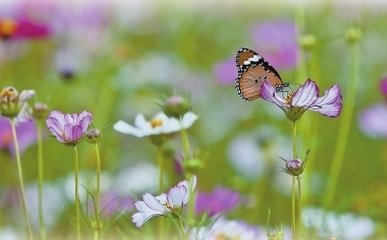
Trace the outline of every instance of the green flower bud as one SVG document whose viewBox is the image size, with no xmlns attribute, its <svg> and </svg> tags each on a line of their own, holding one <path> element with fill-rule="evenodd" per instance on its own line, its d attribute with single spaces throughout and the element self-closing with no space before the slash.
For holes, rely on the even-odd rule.
<svg viewBox="0 0 387 240">
<path fill-rule="evenodd" d="M 299 39 L 299 43 L 302 48 L 308 51 L 313 49 L 316 43 L 316 37 L 314 35 L 310 34 L 308 34 L 301 36 L 301 38 Z"/>
<path fill-rule="evenodd" d="M 195 173 L 202 168 L 203 168 L 203 163 L 200 159 L 196 158 L 190 158 L 192 159 L 188 159 L 184 160 L 184 164 L 183 162 L 185 172 L 193 174 Z"/>
<path fill-rule="evenodd" d="M 178 95 L 173 95 L 175 96 L 172 96 L 166 100 L 163 106 L 163 111 L 166 115 L 170 117 L 174 117 L 178 119 L 183 116 L 183 115 L 189 111 L 190 111 L 191 107 L 187 100 L 182 97 Z"/>
<path fill-rule="evenodd" d="M 354 28 L 348 28 L 345 34 L 345 38 L 348 44 L 353 44 L 357 42 L 361 39 L 362 35 L 362 33 L 361 29 L 352 27 Z"/>
</svg>

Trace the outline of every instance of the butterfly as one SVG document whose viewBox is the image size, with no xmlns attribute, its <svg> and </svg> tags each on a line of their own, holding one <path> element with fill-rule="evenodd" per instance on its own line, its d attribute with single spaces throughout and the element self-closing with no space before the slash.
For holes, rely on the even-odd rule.
<svg viewBox="0 0 387 240">
<path fill-rule="evenodd" d="M 236 79 L 236 86 L 237 92 L 241 98 L 250 101 L 261 98 L 260 91 L 261 84 L 266 80 L 275 87 L 277 92 L 283 91 L 283 89 L 289 86 L 289 83 L 284 83 L 278 73 L 264 58 L 254 51 L 248 48 L 240 48 L 237 53 L 236 58 L 236 64 L 238 72 L 238 75 Z"/>
</svg>

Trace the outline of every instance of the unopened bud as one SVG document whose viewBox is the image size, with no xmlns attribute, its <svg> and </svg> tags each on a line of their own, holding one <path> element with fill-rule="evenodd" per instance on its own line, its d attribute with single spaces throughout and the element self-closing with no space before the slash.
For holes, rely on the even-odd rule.
<svg viewBox="0 0 387 240">
<path fill-rule="evenodd" d="M 100 130 L 96 128 L 93 128 L 87 131 L 85 136 L 87 141 L 90 143 L 94 144 L 99 142 L 101 138 L 101 132 Z"/>
<path fill-rule="evenodd" d="M 187 100 L 183 98 L 184 97 L 177 95 L 173 95 L 175 96 L 172 96 L 166 100 L 163 106 L 163 111 L 166 115 L 170 117 L 174 117 L 178 119 L 182 116 L 189 111 L 190 111 L 191 107 Z"/>
</svg>

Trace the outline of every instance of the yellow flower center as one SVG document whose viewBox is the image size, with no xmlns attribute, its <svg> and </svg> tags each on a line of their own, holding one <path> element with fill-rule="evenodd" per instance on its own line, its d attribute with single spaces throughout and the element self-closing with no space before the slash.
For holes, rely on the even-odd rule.
<svg viewBox="0 0 387 240">
<path fill-rule="evenodd" d="M 286 104 L 289 104 L 290 105 L 292 101 L 293 95 L 294 97 L 294 92 L 289 92 L 286 97 L 285 100 Z"/>
<path fill-rule="evenodd" d="M 216 235 L 215 238 L 217 240 L 225 240 L 229 239 L 224 233 L 220 233 Z"/>
<path fill-rule="evenodd" d="M 157 127 L 162 126 L 163 123 L 161 119 L 153 119 L 150 121 L 150 125 L 151 123 L 152 128 L 156 128 Z"/>
<path fill-rule="evenodd" d="M 0 20 L 0 36 L 5 37 L 9 37 L 13 35 L 16 30 L 17 25 L 16 22 L 10 19 L 3 19 L 5 20 Z"/>
</svg>

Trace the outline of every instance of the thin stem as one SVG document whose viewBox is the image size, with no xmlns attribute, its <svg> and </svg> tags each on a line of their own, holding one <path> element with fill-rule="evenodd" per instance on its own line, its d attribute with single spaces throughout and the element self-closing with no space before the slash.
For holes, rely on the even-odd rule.
<svg viewBox="0 0 387 240">
<path fill-rule="evenodd" d="M 33 235 L 31 226 L 29 218 L 29 215 L 26 203 L 26 198 L 25 194 L 23 176 L 21 162 L 19 148 L 16 132 L 16 124 L 14 119 L 10 120 L 10 121 L 12 132 L 16 156 L 18 173 L 20 185 L 20 189 L 22 205 L 23 210 L 26 223 L 29 237 L 31 240 L 33 239 Z"/>
<path fill-rule="evenodd" d="M 293 127 L 292 142 L 293 146 L 292 151 L 292 155 L 293 159 L 296 159 L 298 155 L 297 150 L 297 132 L 296 121 L 293 121 Z"/>
<path fill-rule="evenodd" d="M 294 240 L 298 240 L 300 239 L 301 219 L 301 186 L 300 182 L 299 177 L 293 176 L 292 179 L 292 239 Z M 293 121 L 293 135 L 292 137 L 293 149 L 292 153 L 293 159 L 297 159 L 298 154 L 297 151 L 297 134 L 296 121 Z M 296 182 L 297 179 L 297 184 Z"/>
<path fill-rule="evenodd" d="M 44 173 L 43 152 L 42 130 L 42 122 L 38 120 L 37 121 L 37 134 L 38 154 L 38 205 L 39 217 L 40 235 L 42 240 L 45 240 L 46 238 L 45 224 L 43 210 L 43 198 L 42 200 L 43 193 Z"/>
<path fill-rule="evenodd" d="M 189 143 L 189 139 L 187 134 L 186 129 L 185 130 L 182 126 L 181 128 L 181 135 L 183 150 L 184 156 L 184 160 L 188 159 L 188 158 L 192 157 L 191 154 L 190 146 Z"/>
<path fill-rule="evenodd" d="M 162 147 L 157 147 L 157 162 L 159 169 L 159 183 L 158 190 L 160 194 L 162 192 L 163 184 L 162 179 L 163 181 L 163 152 Z"/>
<path fill-rule="evenodd" d="M 181 217 L 180 216 L 178 217 L 181 229 L 184 235 L 185 232 L 185 229 L 184 224 Z"/>
<path fill-rule="evenodd" d="M 292 239 L 294 240 L 298 239 L 296 237 L 296 181 L 295 176 L 292 176 L 292 225 L 291 223 L 292 229 Z"/>
<path fill-rule="evenodd" d="M 355 43 L 351 47 L 351 60 L 352 58 L 351 68 L 352 70 L 346 97 L 346 104 L 344 104 L 344 110 L 341 119 L 338 135 L 338 139 L 334 153 L 331 167 L 327 185 L 323 199 L 323 205 L 326 209 L 331 206 L 336 190 L 337 184 L 339 179 L 340 173 L 344 159 L 350 128 L 351 127 L 355 104 L 359 75 L 359 60 L 360 56 L 359 51 L 360 51 L 359 44 Z"/>
<path fill-rule="evenodd" d="M 82 239 L 81 238 L 80 216 L 79 195 L 78 185 L 79 178 L 78 180 L 79 172 L 79 159 L 78 150 L 77 146 L 74 146 L 75 158 L 74 164 L 75 174 L 75 203 L 76 219 L 77 237 L 78 240 Z"/>
<path fill-rule="evenodd" d="M 300 176 L 298 176 L 296 177 L 297 183 L 297 193 L 295 206 L 296 208 L 296 220 L 295 218 L 296 228 L 295 230 L 296 234 L 296 239 L 300 239 L 301 237 L 301 211 L 302 207 L 301 202 L 301 180 Z"/>
<path fill-rule="evenodd" d="M 96 192 L 97 190 L 96 197 L 96 210 L 97 208 L 96 214 L 96 218 L 97 226 L 96 231 L 94 237 L 95 240 L 97 240 L 99 239 L 100 231 L 100 183 L 101 167 L 101 163 L 99 147 L 98 143 L 95 143 L 95 148 L 97 164 L 97 170 L 96 174 L 97 180 L 97 187 Z"/>
</svg>

